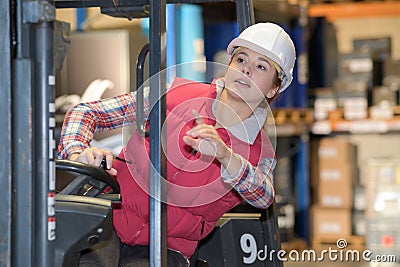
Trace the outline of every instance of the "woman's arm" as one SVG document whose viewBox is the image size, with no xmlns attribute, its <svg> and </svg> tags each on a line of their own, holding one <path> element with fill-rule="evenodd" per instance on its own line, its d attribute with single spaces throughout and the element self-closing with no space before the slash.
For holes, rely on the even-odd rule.
<svg viewBox="0 0 400 267">
<path fill-rule="evenodd" d="M 128 124 L 133 125 L 136 121 L 136 93 L 130 93 L 102 100 L 79 104 L 70 109 L 67 113 L 65 117 L 61 133 L 59 146 L 58 147 L 58 157 L 66 159 L 75 154 L 80 154 L 87 148 L 88 148 L 95 132 L 99 132 L 118 128 Z M 146 119 L 149 113 L 148 108 L 148 94 L 145 94 L 145 108 L 144 115 Z"/>
<path fill-rule="evenodd" d="M 221 175 L 224 181 L 234 187 L 237 192 L 242 196 L 244 200 L 253 206 L 259 208 L 266 208 L 271 205 L 274 199 L 275 193 L 273 185 L 273 170 L 276 164 L 276 160 L 273 158 L 265 158 L 261 159 L 257 167 L 256 167 L 239 155 L 235 154 L 241 161 L 241 167 L 235 174 L 229 174 L 223 167 L 221 171 Z"/>
</svg>

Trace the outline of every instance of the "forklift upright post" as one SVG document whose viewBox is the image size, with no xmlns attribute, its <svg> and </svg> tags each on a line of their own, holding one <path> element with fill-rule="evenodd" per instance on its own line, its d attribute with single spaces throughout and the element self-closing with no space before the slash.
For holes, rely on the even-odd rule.
<svg viewBox="0 0 400 267">
<path fill-rule="evenodd" d="M 166 187 L 164 182 L 166 175 L 166 162 L 165 155 L 162 144 L 162 140 L 165 140 L 165 131 L 161 131 L 164 125 L 166 114 L 166 101 L 165 97 L 166 87 L 166 79 L 164 70 L 166 66 L 166 0 L 150 0 L 150 47 L 149 62 L 150 90 L 150 104 L 151 108 L 150 117 L 150 196 L 150 267 L 163 266 L 167 266 L 167 228 L 166 219 L 167 211 L 165 202 L 166 196 Z"/>
<path fill-rule="evenodd" d="M 255 23 L 254 12 L 253 4 L 252 0 L 245 0 L 239 1 L 241 0 L 236 0 L 236 6 L 237 20 L 239 31 L 240 32 L 241 32 L 248 27 L 254 24 Z"/>
<path fill-rule="evenodd" d="M 51 118 L 50 113 L 54 104 L 54 86 L 55 80 L 53 63 L 53 25 L 55 18 L 55 9 L 52 1 L 33 1 L 17 0 L 10 1 L 11 5 L 7 10 L 13 21 L 10 28 L 13 34 L 9 40 L 14 52 L 12 56 L 12 154 L 12 189 L 16 200 L 8 204 L 12 205 L 12 217 L 11 264 L 17 266 L 54 266 L 55 238 L 55 218 L 54 201 L 55 173 L 52 168 L 51 160 L 53 160 L 55 147 L 53 130 L 54 122 Z"/>
<path fill-rule="evenodd" d="M 54 95 L 55 75 L 53 55 L 53 29 L 54 21 L 38 22 L 35 28 L 35 40 L 34 71 L 35 83 L 34 104 L 32 108 L 33 113 L 34 159 L 33 157 L 34 169 L 34 187 L 33 185 L 35 221 L 34 219 L 35 231 L 34 245 L 36 249 L 34 260 L 36 266 L 54 266 L 55 254 L 56 225 L 55 218 L 55 174 L 54 151 L 55 147 L 54 134 L 55 121 L 54 116 L 55 111 L 54 102 Z"/>
<path fill-rule="evenodd" d="M 0 151 L 2 151 L 1 156 L 0 163 L 2 167 L 0 174 L 0 194 L 1 198 L 0 205 L 0 212 L 3 216 L 0 216 L 0 229 L 2 236 L 0 240 L 0 266 L 11 266 L 11 260 L 9 255 L 11 255 L 11 215 L 12 211 L 11 204 L 11 197 L 12 187 L 11 189 L 12 171 L 10 157 L 12 149 L 11 109 L 11 40 L 11 36 L 10 31 L 11 27 L 10 7 L 11 1 L 0 1 L 0 58 L 0 98 L 3 102 L 0 106 L 0 112 L 2 115 L 0 122 L 0 128 L 3 132 L 0 136 Z"/>
<path fill-rule="evenodd" d="M 32 54 L 33 84 L 32 99 L 32 164 L 33 168 L 32 177 L 32 186 L 33 212 L 34 216 L 33 225 L 34 232 L 32 245 L 34 250 L 33 261 L 36 266 L 54 266 L 55 262 L 55 242 L 56 238 L 55 234 L 56 230 L 55 213 L 55 172 L 54 153 L 55 147 L 54 132 L 55 122 L 54 115 L 55 111 L 54 98 L 55 75 L 54 64 L 54 31 L 55 9 L 53 1 L 25 1 L 22 6 L 23 14 L 23 22 L 30 24 L 32 32 L 32 42 L 30 43 Z"/>
</svg>

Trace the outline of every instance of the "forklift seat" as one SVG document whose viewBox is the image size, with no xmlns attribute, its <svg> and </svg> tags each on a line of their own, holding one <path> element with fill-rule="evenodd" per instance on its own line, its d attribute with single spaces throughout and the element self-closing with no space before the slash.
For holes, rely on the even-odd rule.
<svg viewBox="0 0 400 267">
<path fill-rule="evenodd" d="M 88 248 L 108 240 L 113 230 L 112 219 L 112 205 L 111 201 L 103 199 L 83 196 L 69 195 L 57 195 L 55 204 L 56 210 L 56 253 L 55 258 L 56 266 L 68 267 L 73 266 L 78 266 L 80 252 Z"/>
</svg>

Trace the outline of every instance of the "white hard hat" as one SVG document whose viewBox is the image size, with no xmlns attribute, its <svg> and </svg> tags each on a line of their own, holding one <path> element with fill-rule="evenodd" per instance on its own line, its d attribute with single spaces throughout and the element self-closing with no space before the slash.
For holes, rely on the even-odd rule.
<svg viewBox="0 0 400 267">
<path fill-rule="evenodd" d="M 281 85 L 279 92 L 283 91 L 289 86 L 293 79 L 293 71 L 296 55 L 294 44 L 290 37 L 281 27 L 276 24 L 267 22 L 269 23 L 259 23 L 252 25 L 247 28 L 236 38 L 231 41 L 227 48 L 228 55 L 231 57 L 235 49 L 240 46 L 245 47 L 269 58 L 279 66 L 283 72 L 281 76 L 283 76 Z"/>
</svg>

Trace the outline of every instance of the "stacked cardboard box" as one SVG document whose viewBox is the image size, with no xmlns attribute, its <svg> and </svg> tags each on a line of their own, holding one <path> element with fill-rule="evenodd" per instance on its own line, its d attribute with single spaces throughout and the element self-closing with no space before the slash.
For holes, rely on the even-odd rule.
<svg viewBox="0 0 400 267">
<path fill-rule="evenodd" d="M 314 158 L 315 162 L 310 164 L 316 164 L 313 172 L 314 176 L 312 180 L 313 206 L 310 211 L 311 233 L 311 240 L 315 240 L 322 236 L 331 236 L 337 238 L 344 238 L 350 236 L 352 232 L 352 223 L 353 189 L 356 178 L 356 154 L 355 146 L 345 139 L 335 138 L 322 138 L 315 152 L 319 158 Z"/>
</svg>

